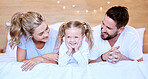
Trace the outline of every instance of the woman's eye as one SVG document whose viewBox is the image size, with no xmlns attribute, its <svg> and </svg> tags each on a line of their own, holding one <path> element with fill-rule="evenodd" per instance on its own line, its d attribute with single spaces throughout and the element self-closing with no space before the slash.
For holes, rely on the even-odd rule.
<svg viewBox="0 0 148 79">
<path fill-rule="evenodd" d="M 39 36 L 42 36 L 43 34 L 44 33 L 40 33 Z"/>
</svg>

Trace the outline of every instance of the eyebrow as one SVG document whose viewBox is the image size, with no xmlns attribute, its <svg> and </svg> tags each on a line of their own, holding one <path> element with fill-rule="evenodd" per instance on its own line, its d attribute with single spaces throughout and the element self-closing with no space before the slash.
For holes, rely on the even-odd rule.
<svg viewBox="0 0 148 79">
<path fill-rule="evenodd" d="M 48 28 L 48 24 L 46 28 L 43 32 L 42 32 L 38 34 L 43 34 L 45 30 L 46 31 Z"/>
<path fill-rule="evenodd" d="M 103 26 L 104 24 L 107 28 L 111 29 L 113 28 L 110 28 L 108 25 L 107 27 L 103 21 L 102 20 Z"/>
</svg>

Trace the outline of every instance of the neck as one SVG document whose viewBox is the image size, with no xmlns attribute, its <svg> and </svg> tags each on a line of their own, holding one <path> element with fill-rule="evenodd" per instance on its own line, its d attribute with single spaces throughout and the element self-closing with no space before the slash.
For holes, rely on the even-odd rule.
<svg viewBox="0 0 148 79">
<path fill-rule="evenodd" d="M 45 43 L 46 42 L 37 41 L 33 39 L 34 45 L 35 43 L 36 48 L 41 49 L 44 47 Z"/>
<path fill-rule="evenodd" d="M 108 41 L 111 47 L 113 47 L 116 42 L 118 39 L 120 35 L 119 33 L 117 36 L 109 40 Z"/>
</svg>

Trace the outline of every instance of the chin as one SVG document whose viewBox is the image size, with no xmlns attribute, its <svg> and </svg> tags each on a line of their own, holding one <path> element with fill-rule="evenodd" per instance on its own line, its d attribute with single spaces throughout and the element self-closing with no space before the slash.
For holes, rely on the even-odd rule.
<svg viewBox="0 0 148 79">
<path fill-rule="evenodd" d="M 73 45 L 75 46 L 70 46 L 71 48 L 75 48 L 77 46 Z"/>
<path fill-rule="evenodd" d="M 41 42 L 46 42 L 50 39 L 48 38 L 49 39 L 45 39 Z"/>
<path fill-rule="evenodd" d="M 101 35 L 101 37 L 104 41 L 105 40 L 107 39 L 108 38 L 104 36 L 106 35 Z"/>
</svg>

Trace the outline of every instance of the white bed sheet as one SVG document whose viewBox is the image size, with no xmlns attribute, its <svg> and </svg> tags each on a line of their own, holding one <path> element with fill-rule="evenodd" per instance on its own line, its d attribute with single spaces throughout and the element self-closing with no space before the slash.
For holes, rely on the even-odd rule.
<svg viewBox="0 0 148 79">
<path fill-rule="evenodd" d="M 144 60 L 143 62 L 131 61 L 121 61 L 116 64 L 112 64 L 107 62 L 102 62 L 98 63 L 90 64 L 85 68 L 78 67 L 74 67 L 70 65 L 69 65 L 65 67 L 61 67 L 57 65 L 48 63 L 41 63 L 36 66 L 35 67 L 34 69 L 30 71 L 24 72 L 21 69 L 21 65 L 24 63 L 16 62 L 16 58 L 9 56 L 3 55 L 5 54 L 0 54 L 0 79 L 148 79 L 148 54 L 144 54 Z"/>
<path fill-rule="evenodd" d="M 144 62 L 128 61 L 121 61 L 116 64 L 106 63 L 108 62 L 102 62 L 98 63 L 90 64 L 86 67 L 74 67 L 70 65 L 64 66 L 66 67 L 61 67 L 57 65 L 53 64 L 45 63 L 41 63 L 36 66 L 33 69 L 33 70 L 25 72 L 20 69 L 22 68 L 20 68 L 23 63 L 17 62 L 0 62 L 0 79 L 148 79 L 148 62 Z"/>
</svg>

